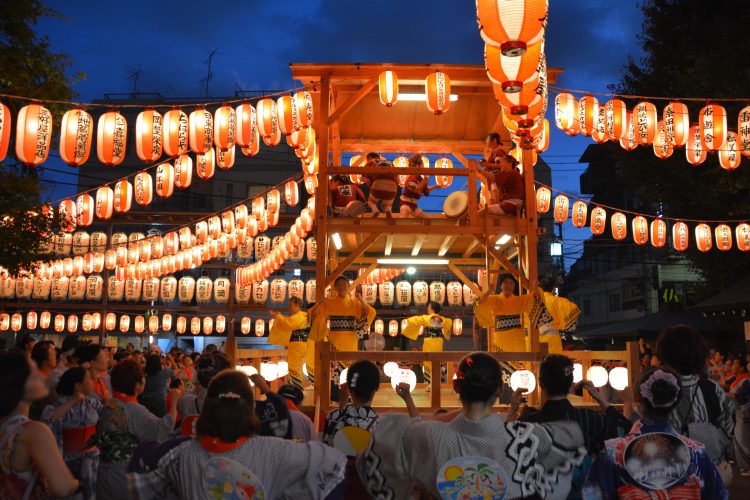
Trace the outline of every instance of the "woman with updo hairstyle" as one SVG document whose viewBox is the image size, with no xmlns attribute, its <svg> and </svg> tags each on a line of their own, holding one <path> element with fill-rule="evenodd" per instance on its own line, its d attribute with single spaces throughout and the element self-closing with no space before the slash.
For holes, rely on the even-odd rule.
<svg viewBox="0 0 750 500">
<path fill-rule="evenodd" d="M 330 498 L 344 478 L 345 457 L 339 452 L 318 442 L 298 443 L 273 437 L 260 436 L 256 434 L 259 424 L 254 410 L 255 402 L 248 376 L 235 370 L 225 370 L 212 379 L 208 387 L 206 398 L 196 425 L 197 436 L 173 448 L 159 460 L 157 468 L 151 472 L 130 474 L 131 493 L 137 498 L 188 498 L 196 500 L 210 500 L 214 498 L 244 498 L 249 493 L 251 498 L 261 497 L 270 499 L 289 498 L 320 500 Z M 260 489 L 265 495 L 257 495 Z"/>
<path fill-rule="evenodd" d="M 669 423 L 670 414 L 680 401 L 682 394 L 682 387 L 679 374 L 668 368 L 661 367 L 646 370 L 640 377 L 636 385 L 636 400 L 640 406 L 641 419 L 635 422 L 628 436 L 606 440 L 604 451 L 594 460 L 589 475 L 589 481 L 584 490 L 584 498 L 600 498 L 605 499 L 653 497 L 727 499 L 728 494 L 725 484 L 703 445 L 680 434 Z"/>
<path fill-rule="evenodd" d="M 373 498 L 411 498 L 413 484 L 431 498 L 463 498 L 441 494 L 479 494 L 471 488 L 480 482 L 462 473 L 479 466 L 486 481 L 495 481 L 495 489 L 484 491 L 481 495 L 487 498 L 565 498 L 570 487 L 573 468 L 582 461 L 586 453 L 580 429 L 574 422 L 535 424 L 507 420 L 494 409 L 503 388 L 501 367 L 495 357 L 485 352 L 475 352 L 463 358 L 457 368 L 453 384 L 463 408 L 451 421 L 427 420 L 403 414 L 381 415 L 369 447 L 358 458 L 358 473 Z"/>
<path fill-rule="evenodd" d="M 341 384 L 341 398 L 339 408 L 331 411 L 326 417 L 323 429 L 322 439 L 326 444 L 333 446 L 335 436 L 343 427 L 359 427 L 371 431 L 377 424 L 377 414 L 371 406 L 372 401 L 380 385 L 380 370 L 374 363 L 360 359 L 347 368 L 346 382 Z M 351 403 L 348 402 L 351 396 Z"/>
</svg>

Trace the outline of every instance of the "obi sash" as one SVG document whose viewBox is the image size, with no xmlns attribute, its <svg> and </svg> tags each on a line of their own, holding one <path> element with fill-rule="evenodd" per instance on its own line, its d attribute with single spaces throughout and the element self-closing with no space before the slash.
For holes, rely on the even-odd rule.
<svg viewBox="0 0 750 500">
<path fill-rule="evenodd" d="M 329 323 L 329 332 L 340 331 L 351 332 L 356 330 L 356 318 L 353 316 L 334 316 L 332 315 L 328 317 Z"/>
<path fill-rule="evenodd" d="M 521 314 L 515 314 L 511 315 L 495 315 L 495 331 L 504 331 L 522 328 L 521 318 Z"/>
<path fill-rule="evenodd" d="M 96 426 L 92 425 L 83 427 L 62 430 L 63 448 L 66 453 L 81 453 L 95 450 L 96 446 L 87 447 L 86 445 L 90 439 L 96 432 Z"/>
<path fill-rule="evenodd" d="M 307 341 L 310 330 L 308 327 L 303 329 L 293 330 L 290 336 L 290 342 L 305 342 Z"/>
</svg>

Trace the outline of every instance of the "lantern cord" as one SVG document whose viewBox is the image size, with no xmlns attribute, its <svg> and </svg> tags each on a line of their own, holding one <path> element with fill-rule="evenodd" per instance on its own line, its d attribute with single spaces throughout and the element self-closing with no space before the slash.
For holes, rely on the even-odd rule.
<svg viewBox="0 0 750 500">
<path fill-rule="evenodd" d="M 741 223 L 749 221 L 750 217 L 743 219 L 731 219 L 719 220 L 705 219 L 683 218 L 663 216 L 658 216 L 650 214 L 645 214 L 615 207 L 583 199 L 579 196 L 570 194 L 554 188 L 541 182 L 535 180 L 535 184 L 539 186 L 548 188 L 550 191 L 558 193 L 576 201 L 580 201 L 587 204 L 608 209 L 616 212 L 620 212 L 634 216 L 641 216 L 655 219 L 668 220 L 678 222 L 711 223 Z M 550 206 L 552 210 L 555 202 L 551 202 Z"/>
<path fill-rule="evenodd" d="M 684 101 L 707 102 L 725 101 L 726 102 L 750 102 L 750 98 L 732 98 L 684 97 L 645 96 L 641 95 L 621 94 L 587 90 L 565 88 L 552 85 L 548 85 L 551 91 L 588 95 L 596 95 L 608 97 L 619 97 L 629 99 L 665 100 L 668 101 Z"/>
</svg>

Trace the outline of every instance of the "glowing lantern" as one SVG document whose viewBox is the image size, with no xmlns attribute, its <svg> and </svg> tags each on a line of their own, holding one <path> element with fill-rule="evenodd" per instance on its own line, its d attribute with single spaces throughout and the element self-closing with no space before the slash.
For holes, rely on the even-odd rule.
<svg viewBox="0 0 750 500">
<path fill-rule="evenodd" d="M 265 320 L 263 319 L 257 319 L 255 323 L 255 327 L 254 332 L 255 332 L 255 336 L 260 337 L 264 336 L 265 330 Z"/>
<path fill-rule="evenodd" d="M 271 212 L 276 213 L 280 211 L 280 195 L 279 190 L 274 188 L 268 192 L 267 196 L 266 209 Z"/>
<path fill-rule="evenodd" d="M 225 150 L 235 147 L 235 136 L 237 128 L 237 117 L 234 109 L 227 105 L 223 105 L 215 111 L 214 124 L 214 142 L 217 148 Z"/>
<path fill-rule="evenodd" d="M 573 127 L 574 123 L 577 123 L 576 116 L 577 103 L 575 97 L 568 93 L 564 92 L 557 95 L 555 99 L 555 119 L 556 125 L 560 130 L 567 131 Z"/>
<path fill-rule="evenodd" d="M 138 114 L 136 122 L 136 134 L 135 138 L 136 146 L 136 151 L 138 158 L 145 162 L 154 162 L 158 160 L 162 153 L 162 136 L 163 118 L 161 114 L 154 110 L 148 109 Z"/>
<path fill-rule="evenodd" d="M 306 240 L 306 249 L 307 259 L 312 262 L 316 261 L 317 251 L 317 243 L 314 237 L 311 237 Z"/>
<path fill-rule="evenodd" d="M 726 141 L 727 133 L 727 115 L 724 107 L 716 104 L 709 104 L 699 111 L 699 130 L 701 143 L 705 149 L 715 151 L 720 149 Z"/>
<path fill-rule="evenodd" d="M 67 331 L 70 333 L 76 333 L 78 329 L 78 319 L 77 315 L 70 315 L 67 319 Z"/>
<path fill-rule="evenodd" d="M 47 278 L 41 278 L 37 277 L 34 281 L 34 288 L 32 294 L 32 298 L 39 300 L 48 300 L 51 290 L 52 280 Z"/>
<path fill-rule="evenodd" d="M 379 95 L 381 103 L 388 107 L 390 107 L 398 101 L 398 79 L 395 72 L 388 70 L 382 72 L 379 76 Z"/>
<path fill-rule="evenodd" d="M 621 391 L 625 389 L 629 385 L 628 378 L 629 380 L 627 367 L 615 367 L 609 372 L 608 379 L 610 386 L 617 391 Z"/>
<path fill-rule="evenodd" d="M 160 280 L 156 277 L 151 277 L 143 280 L 143 286 L 142 301 L 154 301 L 158 298 L 160 285 Z"/>
<path fill-rule="evenodd" d="M 156 315 L 151 315 L 148 319 L 148 329 L 149 333 L 154 334 L 152 333 L 157 333 L 159 329 L 159 317 Z"/>
<path fill-rule="evenodd" d="M 596 126 L 591 135 L 592 139 L 597 143 L 603 143 L 608 141 L 609 137 L 606 131 L 606 106 L 600 105 L 598 108 L 598 116 L 595 122 Z M 547 143 L 549 140 L 547 137 Z"/>
<path fill-rule="evenodd" d="M 207 152 L 200 154 L 196 154 L 196 173 L 199 178 L 206 180 L 212 178 L 215 172 L 215 156 L 214 149 L 210 148 Z"/>
<path fill-rule="evenodd" d="M 579 131 L 586 136 L 591 136 L 594 131 L 596 130 L 599 117 L 599 104 L 597 99 L 591 95 L 587 95 L 578 100 L 577 118 Z"/>
<path fill-rule="evenodd" d="M 142 285 L 142 280 L 138 279 L 127 279 L 125 282 L 125 296 L 126 300 L 131 301 L 138 301 L 141 299 Z"/>
<path fill-rule="evenodd" d="M 477 298 L 472 288 L 467 285 L 468 284 L 463 284 L 462 288 L 464 304 L 468 306 L 473 305 Z"/>
<path fill-rule="evenodd" d="M 437 303 L 442 305 L 445 301 L 446 289 L 445 284 L 439 281 L 435 281 L 431 283 L 429 288 L 430 300 Z"/>
<path fill-rule="evenodd" d="M 687 224 L 683 222 L 677 222 L 673 225 L 672 232 L 673 245 L 676 251 L 683 251 L 687 249 L 689 244 L 689 232 Z"/>
<path fill-rule="evenodd" d="M 60 153 L 61 159 L 69 165 L 76 167 L 81 165 L 87 161 L 89 156 L 93 132 L 93 120 L 90 114 L 81 109 L 73 109 L 68 111 L 63 115 L 61 127 L 60 140 Z"/>
<path fill-rule="evenodd" d="M 252 322 L 251 318 L 246 316 L 243 316 L 241 320 L 241 326 L 240 330 L 243 335 L 246 335 L 250 333 Z"/>
<path fill-rule="evenodd" d="M 559 223 L 564 223 L 568 219 L 569 211 L 569 200 L 567 196 L 560 194 L 555 198 L 554 219 Z"/>
<path fill-rule="evenodd" d="M 665 246 L 667 238 L 667 226 L 665 221 L 661 219 L 655 219 L 651 222 L 650 231 L 650 236 L 651 242 L 653 247 L 660 248 Z"/>
<path fill-rule="evenodd" d="M 716 226 L 714 232 L 715 236 L 716 246 L 720 251 L 727 251 L 731 249 L 732 245 L 732 230 L 728 225 L 724 224 L 720 224 Z"/>
<path fill-rule="evenodd" d="M 462 319 L 460 318 L 455 318 L 453 321 L 453 335 L 458 336 L 462 335 Z"/>
<path fill-rule="evenodd" d="M 124 117 L 117 111 L 108 111 L 101 115 L 98 122 L 97 135 L 97 155 L 101 163 L 110 166 L 115 166 L 121 163 L 125 159 L 127 131 L 127 123 Z"/>
<path fill-rule="evenodd" d="M 235 139 L 237 144 L 244 148 L 248 147 L 253 143 L 258 144 L 258 133 L 255 107 L 251 104 L 245 103 L 237 106 L 235 114 L 236 114 L 237 126 L 236 135 Z"/>
<path fill-rule="evenodd" d="M 304 183 L 306 191 L 309 195 L 314 195 L 318 186 L 317 175 L 312 175 L 304 174 Z"/>
<path fill-rule="evenodd" d="M 476 0 L 477 16 L 481 36 L 486 43 L 499 47 L 502 53 L 507 56 L 521 56 L 526 52 L 527 46 L 535 43 L 540 40 L 544 32 L 544 27 L 547 16 L 547 2 L 543 0 L 524 0 L 509 2 L 499 2 L 492 0 Z"/>
<path fill-rule="evenodd" d="M 305 296 L 306 302 L 311 303 L 316 303 L 316 279 L 309 279 L 305 284 Z"/>
<path fill-rule="evenodd" d="M 546 151 L 549 148 L 550 138 L 549 122 L 546 118 L 541 122 L 542 126 L 541 130 L 539 134 L 539 139 L 536 143 L 535 150 L 538 154 Z M 599 109 L 603 111 L 603 107 Z"/>
<path fill-rule="evenodd" d="M 226 330 L 226 317 L 223 315 L 218 315 L 216 318 L 215 324 L 216 332 L 219 334 L 223 334 Z"/>
<path fill-rule="evenodd" d="M 524 83 L 520 91 L 511 93 L 506 92 L 498 85 L 493 85 L 493 92 L 498 103 L 507 108 L 511 115 L 515 116 L 520 115 L 536 115 L 542 106 L 542 101 L 540 96 L 537 92 L 538 86 L 538 80 L 535 80 Z M 535 122 L 522 121 L 525 126 Z"/>
<path fill-rule="evenodd" d="M 379 284 L 379 300 L 382 306 L 389 307 L 393 305 L 395 296 L 395 287 L 393 283 L 389 281 Z"/>
<path fill-rule="evenodd" d="M 179 279 L 177 292 L 179 301 L 183 303 L 187 303 L 191 302 L 194 296 L 196 283 L 194 278 L 190 276 L 184 276 Z"/>
<path fill-rule="evenodd" d="M 572 222 L 575 227 L 579 228 L 583 227 L 586 223 L 587 215 L 587 205 L 582 201 L 578 200 L 573 204 L 572 211 Z"/>
<path fill-rule="evenodd" d="M 679 147 L 683 146 L 687 143 L 690 125 L 689 112 L 687 105 L 677 102 L 672 102 L 665 107 L 663 115 L 664 119 L 666 139 L 667 143 L 674 147 Z"/>
<path fill-rule="evenodd" d="M 105 330 L 108 331 L 113 331 L 116 327 L 117 322 L 117 318 L 115 313 L 110 312 L 106 314 L 105 319 Z"/>
<path fill-rule="evenodd" d="M 9 145 L 11 128 L 11 116 L 9 108 L 4 104 L 0 102 L 0 161 L 5 159 Z"/>
<path fill-rule="evenodd" d="M 384 331 L 384 323 L 382 319 L 376 319 L 374 323 L 374 333 L 378 335 L 383 335 Z M 386 365 L 384 365 L 384 370 L 389 364 L 390 363 L 386 363 Z M 398 367 L 397 364 L 396 367 Z"/>
<path fill-rule="evenodd" d="M 744 252 L 750 251 L 750 224 L 745 223 L 741 223 L 736 226 L 735 231 L 735 236 L 737 244 L 738 249 Z"/>
<path fill-rule="evenodd" d="M 449 169 L 453 168 L 453 161 L 446 157 L 442 157 L 435 161 L 435 168 L 440 169 Z M 452 183 L 454 177 L 447 175 L 435 175 L 435 180 L 438 185 L 442 187 L 449 187 Z"/>
<path fill-rule="evenodd" d="M 198 317 L 192 317 L 190 323 L 190 330 L 191 334 L 196 335 L 200 334 L 201 328 L 201 319 Z"/>
<path fill-rule="evenodd" d="M 159 197 L 169 197 L 173 194 L 174 188 L 175 173 L 174 168 L 169 162 L 158 165 L 156 172 L 156 192 Z"/>
<path fill-rule="evenodd" d="M 207 276 L 201 276 L 196 282 L 196 299 L 199 304 L 205 304 L 210 302 L 212 294 L 213 285 L 213 281 Z"/>
<path fill-rule="evenodd" d="M 304 128 L 312 126 L 313 122 L 313 104 L 312 95 L 306 91 L 295 93 L 293 97 L 295 100 L 299 115 L 300 126 Z"/>
<path fill-rule="evenodd" d="M 407 384 L 411 393 L 416 386 L 417 379 L 414 371 L 410 369 L 398 369 L 392 372 L 391 380 L 391 384 L 394 389 L 395 390 L 398 385 L 403 384 Z"/>
<path fill-rule="evenodd" d="M 54 320 L 54 330 L 59 333 L 63 331 L 65 327 L 65 316 L 61 314 L 56 314 Z"/>
<path fill-rule="evenodd" d="M 591 381 L 594 386 L 598 388 L 603 386 L 607 384 L 609 380 L 609 376 L 606 369 L 602 366 L 597 365 L 595 366 L 591 366 L 587 371 L 586 376 L 587 380 Z"/>
<path fill-rule="evenodd" d="M 61 201 L 58 207 L 58 211 L 61 219 L 62 219 L 60 229 L 64 232 L 69 233 L 75 230 L 77 221 L 76 212 L 76 203 L 69 199 Z"/>
<path fill-rule="evenodd" d="M 114 194 L 114 211 L 118 213 L 124 213 L 130 210 L 132 203 L 133 186 L 126 180 L 122 180 L 115 183 Z"/>
<path fill-rule="evenodd" d="M 739 145 L 740 151 L 743 156 L 750 157 L 750 106 L 747 106 L 741 110 L 738 115 L 738 121 L 737 132 L 739 136 Z"/>
<path fill-rule="evenodd" d="M 647 220 L 642 216 L 635 216 L 632 221 L 632 230 L 634 242 L 639 245 L 643 245 L 647 243 L 649 238 L 649 226 Z"/>
<path fill-rule="evenodd" d="M 118 279 L 113 275 L 109 277 L 108 283 L 108 287 L 107 294 L 108 300 L 116 302 L 122 300 L 124 296 L 125 286 L 125 281 Z"/>
<path fill-rule="evenodd" d="M 619 142 L 621 147 L 627 151 L 631 151 L 637 148 L 638 144 L 637 140 L 636 129 L 635 121 L 634 121 L 632 113 L 627 113 L 626 119 L 627 127 L 627 131 L 625 137 L 621 138 Z"/>
<path fill-rule="evenodd" d="M 510 378 L 510 384 L 513 391 L 520 389 L 526 389 L 523 393 L 525 395 L 531 394 L 536 387 L 536 379 L 534 373 L 528 370 L 518 370 L 513 372 Z"/>
<path fill-rule="evenodd" d="M 257 304 L 266 304 L 268 297 L 269 285 L 268 281 L 264 279 L 253 283 L 253 301 Z"/>
<path fill-rule="evenodd" d="M 207 316 L 203 318 L 203 333 L 206 335 L 210 335 L 213 333 L 214 321 L 210 316 Z"/>
<path fill-rule="evenodd" d="M 665 159 L 669 157 L 673 154 L 673 146 L 666 140 L 665 122 L 662 120 L 657 123 L 657 132 L 653 142 L 653 149 L 656 156 L 661 159 Z"/>
<path fill-rule="evenodd" d="M 235 303 L 242 305 L 248 304 L 250 300 L 252 292 L 252 288 L 250 284 L 244 285 L 240 284 L 236 284 L 235 289 Z"/>
<path fill-rule="evenodd" d="M 452 306 L 458 306 L 462 305 L 463 295 L 463 288 L 460 282 L 456 281 L 452 281 L 447 284 L 446 289 L 448 304 Z"/>
<path fill-rule="evenodd" d="M 31 311 L 27 313 L 26 318 L 26 328 L 29 330 L 35 330 L 37 326 L 37 322 L 38 318 L 37 314 L 35 311 Z"/>
<path fill-rule="evenodd" d="M 275 102 L 271 99 L 265 98 L 267 99 L 261 99 L 257 104 L 257 122 L 259 134 L 264 138 L 264 141 L 270 139 L 279 134 L 278 126 L 277 107 Z"/>
<path fill-rule="evenodd" d="M 209 111 L 203 108 L 199 108 L 190 113 L 188 122 L 189 126 L 189 146 L 191 151 L 195 153 L 205 153 L 210 150 L 213 142 L 213 116 Z"/>
<path fill-rule="evenodd" d="M 632 115 L 632 119 L 634 123 L 635 137 L 637 144 L 642 145 L 648 145 L 654 142 L 657 130 L 658 114 L 655 105 L 649 102 L 644 101 L 637 104 L 634 109 Z"/>
<path fill-rule="evenodd" d="M 88 250 L 90 240 L 90 236 L 87 232 L 83 231 L 76 231 L 73 235 L 73 255 L 80 256 L 85 254 Z"/>
<path fill-rule="evenodd" d="M 607 134 L 610 140 L 615 141 L 625 138 L 628 131 L 628 115 L 627 108 L 624 102 L 618 99 L 612 99 L 606 103 L 605 109 L 606 129 Z"/>
<path fill-rule="evenodd" d="M 286 298 L 287 282 L 281 278 L 277 278 L 272 281 L 270 285 L 270 294 L 271 302 L 278 304 L 283 303 Z"/>
<path fill-rule="evenodd" d="M 23 325 L 23 318 L 21 314 L 19 313 L 14 313 L 11 317 L 10 327 L 13 332 L 19 332 Z"/>
<path fill-rule="evenodd" d="M 46 161 L 49 152 L 53 123 L 52 116 L 49 110 L 40 105 L 31 104 L 21 108 L 18 115 L 15 140 L 16 154 L 18 160 L 27 165 L 36 166 Z"/>
<path fill-rule="evenodd" d="M 271 239 L 264 235 L 260 235 L 255 240 L 255 252 L 256 260 L 261 260 L 267 256 L 270 250 Z"/>
<path fill-rule="evenodd" d="M 180 156 L 175 160 L 174 167 L 175 172 L 174 177 L 174 184 L 177 188 L 184 189 L 188 188 L 191 184 L 192 178 L 193 163 L 192 159 L 189 155 L 185 154 Z"/>
<path fill-rule="evenodd" d="M 229 278 L 225 277 L 221 277 L 214 280 L 213 293 L 215 302 L 219 304 L 225 304 L 229 301 L 230 282 Z"/>
<path fill-rule="evenodd" d="M 712 247 L 712 232 L 710 227 L 707 224 L 701 223 L 696 225 L 695 232 L 696 246 L 701 252 L 705 252 L 709 251 Z"/>
<path fill-rule="evenodd" d="M 0 331 L 7 331 L 10 327 L 10 315 L 7 313 L 3 313 L 1 314 L 0 315 Z"/>
<path fill-rule="evenodd" d="M 392 319 L 389 323 L 388 332 L 391 337 L 393 337 L 397 336 L 398 332 L 398 321 Z"/>
<path fill-rule="evenodd" d="M 283 95 L 277 99 L 276 104 L 278 122 L 278 126 L 281 134 L 288 135 L 300 128 L 299 113 L 296 100 L 289 95 Z"/>
<path fill-rule="evenodd" d="M 187 326 L 187 318 L 184 316 L 178 316 L 176 322 L 176 330 L 178 334 L 184 334 L 186 330 Z"/>
<path fill-rule="evenodd" d="M 234 146 L 228 149 L 223 149 L 217 148 L 215 151 L 215 162 L 218 167 L 225 170 L 232 168 L 234 166 L 235 158 L 235 150 Z"/>
<path fill-rule="evenodd" d="M 537 43 L 528 47 L 527 52 L 521 57 L 507 56 L 502 54 L 498 47 L 489 44 L 485 44 L 484 55 L 487 72 L 489 78 L 492 82 L 501 86 L 503 91 L 510 93 L 520 91 L 525 81 L 535 76 L 539 65 L 542 43 Z"/>
<path fill-rule="evenodd" d="M 687 161 L 693 165 L 698 165 L 704 162 L 707 156 L 706 148 L 703 146 L 703 142 L 701 138 L 701 128 L 698 126 L 692 126 L 689 130 L 689 135 L 685 150 Z"/>
<path fill-rule="evenodd" d="M 296 181 L 288 181 L 285 185 L 284 189 L 285 191 L 285 201 L 287 205 L 292 206 L 296 206 L 299 201 L 299 195 L 298 186 Z"/>
<path fill-rule="evenodd" d="M 592 232 L 596 236 L 603 234 L 605 229 L 606 221 L 606 211 L 601 207 L 597 207 L 592 210 L 590 227 Z"/>
<path fill-rule="evenodd" d="M 621 212 L 617 212 L 612 215 L 611 220 L 611 228 L 612 234 L 614 239 L 620 241 L 624 239 L 627 235 L 627 219 L 625 215 Z"/>
<path fill-rule="evenodd" d="M 718 155 L 720 166 L 726 170 L 733 170 L 737 168 L 741 161 L 741 157 L 738 146 L 738 138 L 736 132 L 729 131 L 727 134 L 726 140 L 719 150 Z"/>
<path fill-rule="evenodd" d="M 153 179 L 146 171 L 137 173 L 134 179 L 134 190 L 136 203 L 142 206 L 150 204 L 153 199 Z"/>
<path fill-rule="evenodd" d="M 163 118 L 163 149 L 164 153 L 171 157 L 175 157 L 185 154 L 188 149 L 188 116 L 182 111 L 178 109 L 174 109 L 166 112 Z"/>
<path fill-rule="evenodd" d="M 95 301 L 100 301 L 102 296 L 103 290 L 103 279 L 101 276 L 91 274 L 86 279 L 86 293 L 85 291 L 86 300 Z"/>
<path fill-rule="evenodd" d="M 442 72 L 437 71 L 428 75 L 425 81 L 425 92 L 427 97 L 426 102 L 428 109 L 435 114 L 440 114 L 448 110 L 450 105 L 450 78 Z"/>
</svg>

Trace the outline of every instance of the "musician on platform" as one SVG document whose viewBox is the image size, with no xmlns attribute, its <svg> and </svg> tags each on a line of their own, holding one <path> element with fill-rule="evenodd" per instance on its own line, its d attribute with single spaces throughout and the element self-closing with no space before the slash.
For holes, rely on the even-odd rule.
<svg viewBox="0 0 750 500">
<path fill-rule="evenodd" d="M 510 155 L 506 155 L 499 158 L 496 163 L 482 162 L 485 168 L 478 171 L 481 176 L 485 178 L 489 185 L 492 193 L 490 197 L 491 200 L 486 209 L 491 214 L 497 215 L 518 214 L 523 204 L 525 193 L 523 177 L 517 167 L 519 161 Z"/>
<path fill-rule="evenodd" d="M 412 174 L 407 177 L 400 199 L 400 217 L 424 218 L 425 212 L 419 208 L 418 202 L 422 195 L 428 196 L 430 192 L 441 187 L 438 185 L 428 186 L 428 176 L 424 176 L 416 174 Z M 410 157 L 408 167 L 423 167 L 422 155 L 415 154 Z"/>
<path fill-rule="evenodd" d="M 392 208 L 398 189 L 398 179 L 397 175 L 388 173 L 384 174 L 361 174 L 369 188 L 369 196 L 367 202 L 368 207 L 372 210 L 373 216 L 377 217 L 382 210 L 389 217 L 392 213 Z M 381 167 L 394 169 L 393 164 L 376 153 L 372 152 L 367 154 L 365 167 Z M 380 202 L 381 208 L 377 207 Z"/>
<path fill-rule="evenodd" d="M 287 351 L 290 383 L 304 389 L 303 363 L 306 363 L 308 373 L 312 375 L 314 364 L 314 342 L 308 342 L 310 327 L 308 313 L 303 310 L 302 300 L 297 297 L 289 298 L 288 316 L 274 310 L 268 310 L 274 321 L 269 333 L 268 344 L 283 345 L 287 347 Z"/>
<path fill-rule="evenodd" d="M 330 203 L 335 217 L 352 217 L 360 215 L 364 210 L 365 196 L 360 187 L 350 181 L 349 176 L 341 175 L 334 175 L 330 181 L 331 194 Z"/>
<path fill-rule="evenodd" d="M 402 330 L 402 334 L 413 341 L 418 339 L 420 327 L 424 328 L 422 352 L 443 352 L 444 340 L 450 340 L 451 336 L 453 323 L 451 319 L 445 317 L 440 315 L 441 305 L 437 302 L 432 301 L 428 305 L 427 314 L 408 317 L 406 327 Z M 423 370 L 425 381 L 428 385 L 428 390 L 431 379 L 431 362 L 426 362 L 423 366 Z"/>
</svg>

